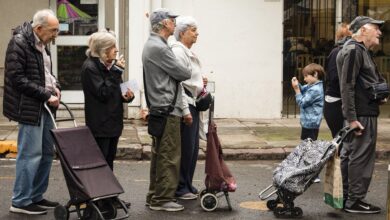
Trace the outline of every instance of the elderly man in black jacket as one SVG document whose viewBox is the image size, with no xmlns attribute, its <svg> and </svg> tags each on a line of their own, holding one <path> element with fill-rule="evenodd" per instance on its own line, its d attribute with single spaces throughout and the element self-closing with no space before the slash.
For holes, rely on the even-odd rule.
<svg viewBox="0 0 390 220">
<path fill-rule="evenodd" d="M 18 155 L 16 161 L 16 176 L 10 212 L 16 213 L 33 214 L 47 214 L 47 208 L 54 208 L 59 203 L 49 201 L 43 198 L 43 194 L 46 192 L 48 185 L 53 156 L 53 141 L 49 130 L 53 128 L 53 123 L 48 113 L 43 106 L 46 102 L 53 110 L 57 108 L 59 104 L 60 94 L 59 86 L 55 78 L 52 73 L 50 53 L 46 45 L 57 37 L 59 23 L 53 12 L 45 9 L 37 12 L 34 16 L 32 23 L 27 22 L 16 28 L 6 50 L 3 112 L 4 116 L 19 123 L 18 144 Z"/>
<path fill-rule="evenodd" d="M 358 129 L 350 140 L 344 141 L 341 153 L 341 165 L 344 189 L 348 191 L 348 195 L 345 201 L 345 205 L 344 210 L 352 213 L 361 213 L 368 214 L 380 212 L 380 208 L 364 201 L 366 195 L 370 184 L 375 164 L 375 154 L 377 131 L 377 118 L 379 114 L 379 105 L 387 101 L 386 97 L 378 99 L 370 96 L 370 88 L 375 84 L 385 81 L 377 69 L 372 57 L 370 50 L 379 45 L 379 39 L 383 33 L 379 29 L 384 23 L 384 21 L 378 20 L 363 16 L 358 16 L 350 23 L 350 29 L 352 32 L 352 39 L 348 40 L 338 54 L 336 59 L 338 72 L 340 81 L 340 90 L 341 94 L 343 115 L 349 127 Z"/>
</svg>

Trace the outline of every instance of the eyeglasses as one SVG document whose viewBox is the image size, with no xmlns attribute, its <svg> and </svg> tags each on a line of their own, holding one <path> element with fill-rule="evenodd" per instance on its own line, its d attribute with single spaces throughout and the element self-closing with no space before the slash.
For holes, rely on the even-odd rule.
<svg viewBox="0 0 390 220">
<path fill-rule="evenodd" d="M 44 27 L 44 29 L 45 29 L 52 33 L 58 33 L 59 31 L 59 29 L 57 28 L 51 28 L 51 29 Z"/>
</svg>

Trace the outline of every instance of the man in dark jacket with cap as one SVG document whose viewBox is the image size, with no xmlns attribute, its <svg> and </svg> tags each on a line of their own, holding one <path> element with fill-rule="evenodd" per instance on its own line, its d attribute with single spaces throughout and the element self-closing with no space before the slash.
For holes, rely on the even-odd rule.
<svg viewBox="0 0 390 220">
<path fill-rule="evenodd" d="M 22 25 L 16 28 L 7 48 L 5 60 L 5 68 L 3 114 L 8 118 L 19 123 L 18 143 L 18 154 L 16 160 L 16 174 L 11 207 L 9 212 L 34 215 L 47 214 L 47 208 L 55 208 L 59 203 L 49 201 L 43 198 L 48 186 L 50 172 L 53 156 L 53 141 L 49 130 L 53 128 L 53 123 L 48 113 L 43 106 L 46 102 L 51 109 L 56 109 L 59 104 L 60 95 L 59 86 L 55 78 L 52 74 L 52 66 L 50 54 L 46 45 L 56 38 L 58 31 L 59 23 L 53 12 L 45 9 L 37 12 L 34 16 L 32 23 L 26 22 Z"/>
<path fill-rule="evenodd" d="M 350 27 L 352 34 L 352 38 L 345 43 L 343 49 L 338 53 L 337 60 L 337 69 L 339 74 L 342 103 L 343 115 L 349 127 L 358 129 L 351 137 L 350 139 L 345 141 L 341 152 L 341 166 L 343 179 L 345 202 L 344 210 L 353 213 L 379 213 L 381 209 L 364 201 L 370 184 L 375 164 L 375 153 L 377 133 L 377 118 L 379 114 L 379 105 L 387 101 L 386 99 L 378 100 L 370 98 L 369 89 L 373 84 L 385 81 L 377 69 L 370 52 L 374 47 L 379 45 L 379 39 L 382 34 L 379 28 L 383 25 L 384 21 L 376 20 L 369 17 L 362 16 L 358 16 L 351 22 Z"/>
</svg>

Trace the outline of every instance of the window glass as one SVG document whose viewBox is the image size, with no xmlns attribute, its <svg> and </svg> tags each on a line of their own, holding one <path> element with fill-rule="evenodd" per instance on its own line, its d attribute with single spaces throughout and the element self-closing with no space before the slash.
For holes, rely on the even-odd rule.
<svg viewBox="0 0 390 220">
<path fill-rule="evenodd" d="M 363 15 L 371 17 L 375 19 L 383 20 L 386 22 L 381 29 L 382 33 L 382 36 L 380 44 L 377 48 L 374 48 L 374 59 L 380 73 L 383 75 L 387 82 L 390 82 L 390 0 L 359 0 L 358 7 L 357 6 L 358 15 Z M 381 116 L 388 117 L 390 110 L 390 104 L 388 101 L 385 105 L 381 105 Z"/>
<path fill-rule="evenodd" d="M 326 57 L 332 49 L 335 43 L 334 39 L 335 29 L 335 0 L 290 0 L 284 2 L 284 31 L 283 54 L 283 113 L 289 115 L 298 113 L 295 103 L 295 94 L 291 87 L 291 77 L 297 76 L 303 83 L 301 72 L 303 68 L 308 64 L 314 62 L 324 66 Z"/>
<path fill-rule="evenodd" d="M 81 81 L 81 68 L 86 58 L 85 51 L 87 50 L 87 46 L 57 46 L 58 60 L 58 79 L 62 90 L 82 90 Z"/>
<path fill-rule="evenodd" d="M 57 16 L 60 21 L 60 30 L 59 35 L 90 35 L 98 30 L 98 0 L 57 0 Z"/>
</svg>

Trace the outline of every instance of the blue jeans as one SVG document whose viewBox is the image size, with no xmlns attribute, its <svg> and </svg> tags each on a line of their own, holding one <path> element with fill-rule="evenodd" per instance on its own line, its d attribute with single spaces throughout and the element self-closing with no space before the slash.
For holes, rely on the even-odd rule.
<svg viewBox="0 0 390 220">
<path fill-rule="evenodd" d="M 28 125 L 19 123 L 18 144 L 18 154 L 16 160 L 16 177 L 13 191 L 12 204 L 19 207 L 28 205 L 43 200 L 43 195 L 47 189 L 49 180 L 49 176 L 53 158 L 53 140 L 50 131 L 54 126 L 49 114 L 43 110 L 39 126 Z"/>
</svg>

